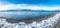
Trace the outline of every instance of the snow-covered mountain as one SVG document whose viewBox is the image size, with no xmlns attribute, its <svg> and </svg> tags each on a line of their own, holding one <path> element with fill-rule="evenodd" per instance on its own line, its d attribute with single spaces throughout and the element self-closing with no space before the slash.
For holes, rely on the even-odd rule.
<svg viewBox="0 0 60 28">
<path fill-rule="evenodd" d="M 18 9 L 20 10 L 17 9 L 15 10 L 1 10 L 0 12 L 5 12 L 9 11 L 7 12 L 12 11 L 12 12 L 15 11 L 38 11 L 49 12 L 60 12 L 60 10 L 37 10 L 25 9 Z"/>
</svg>

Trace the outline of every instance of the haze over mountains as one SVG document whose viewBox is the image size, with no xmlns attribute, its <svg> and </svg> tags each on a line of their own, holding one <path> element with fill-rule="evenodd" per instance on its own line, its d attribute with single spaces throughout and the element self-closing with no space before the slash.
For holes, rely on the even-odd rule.
<svg viewBox="0 0 60 28">
<path fill-rule="evenodd" d="M 37 10 L 25 9 L 17 9 L 15 10 L 1 10 L 0 12 L 9 12 L 20 11 L 35 11 L 46 12 L 60 12 L 60 10 Z"/>
</svg>

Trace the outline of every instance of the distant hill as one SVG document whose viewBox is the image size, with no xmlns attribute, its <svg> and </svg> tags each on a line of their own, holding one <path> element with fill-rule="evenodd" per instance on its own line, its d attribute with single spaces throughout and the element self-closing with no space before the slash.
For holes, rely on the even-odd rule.
<svg viewBox="0 0 60 28">
<path fill-rule="evenodd" d="M 36 11 L 43 12 L 60 12 L 60 10 L 36 10 L 26 9 L 23 9 L 19 10 L 6 10 L 0 11 L 1 12 L 8 12 L 12 11 L 10 12 L 17 11 L 34 11 L 38 12 Z"/>
</svg>

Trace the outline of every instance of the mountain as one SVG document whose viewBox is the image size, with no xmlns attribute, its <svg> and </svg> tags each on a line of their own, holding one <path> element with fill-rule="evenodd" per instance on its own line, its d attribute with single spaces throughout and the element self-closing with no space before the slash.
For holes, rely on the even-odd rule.
<svg viewBox="0 0 60 28">
<path fill-rule="evenodd" d="M 14 10 L 4 10 L 0 11 L 1 12 L 8 12 L 19 11 L 35 11 L 38 12 L 36 11 L 43 12 L 60 12 L 60 10 L 36 10 L 26 9 L 16 10 L 18 9 Z"/>
</svg>

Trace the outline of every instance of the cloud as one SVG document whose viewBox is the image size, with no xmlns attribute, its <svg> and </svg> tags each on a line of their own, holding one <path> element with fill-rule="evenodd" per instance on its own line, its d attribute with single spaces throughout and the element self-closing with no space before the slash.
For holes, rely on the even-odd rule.
<svg viewBox="0 0 60 28">
<path fill-rule="evenodd" d="M 0 2 L 0 10 L 13 10 L 18 9 L 16 10 L 26 9 L 37 10 L 56 10 L 60 9 L 60 7 L 56 6 L 58 7 L 50 7 L 38 5 L 34 5 L 26 4 L 15 4 L 7 3 L 6 1 L 6 5 L 4 2 Z"/>
<path fill-rule="evenodd" d="M 10 4 L 6 4 L 8 5 L 4 5 L 0 6 L 0 10 L 5 10 L 16 9 L 36 9 L 34 10 L 39 9 L 40 9 L 40 7 L 32 5 L 24 4 L 16 4 L 18 5 Z"/>
</svg>

